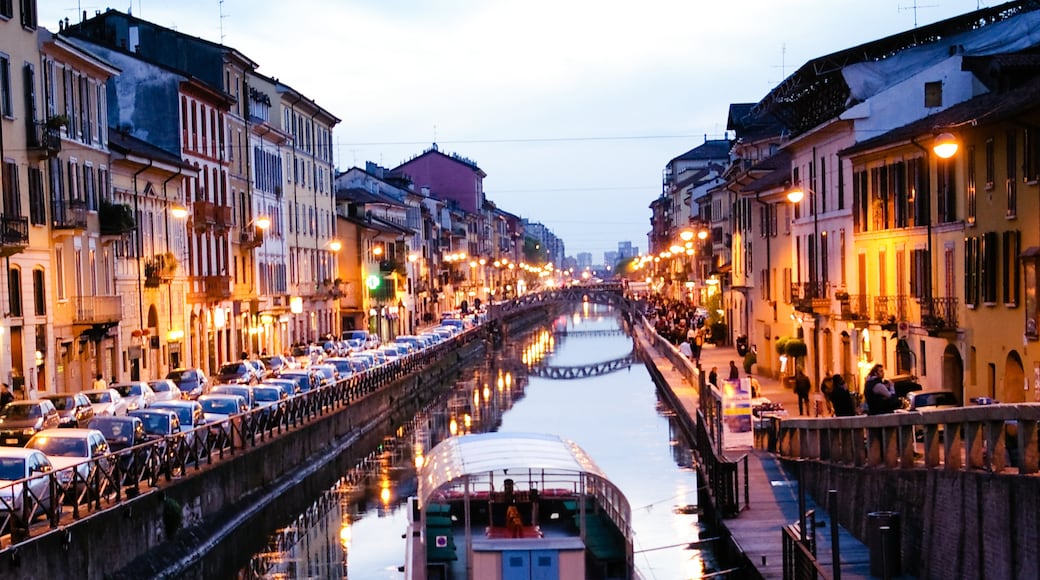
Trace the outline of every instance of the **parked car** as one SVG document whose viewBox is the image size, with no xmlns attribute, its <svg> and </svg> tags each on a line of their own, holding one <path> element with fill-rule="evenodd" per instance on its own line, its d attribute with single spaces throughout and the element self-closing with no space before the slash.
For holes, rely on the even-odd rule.
<svg viewBox="0 0 1040 580">
<path fill-rule="evenodd" d="M 42 430 L 57 428 L 60 423 L 59 413 L 52 402 L 48 399 L 13 401 L 0 410 L 0 445 L 17 446 L 23 446 L 34 435 Z"/>
<path fill-rule="evenodd" d="M 146 441 L 146 435 L 143 423 L 140 418 L 127 415 L 118 417 L 108 416 L 96 417 L 88 423 L 88 428 L 100 431 L 107 442 L 111 451 L 116 452 L 142 444 Z"/>
<path fill-rule="evenodd" d="M 283 370 L 287 370 L 296 366 L 295 360 L 281 355 L 273 355 L 275 356 L 262 357 L 261 359 L 270 373 L 276 375 Z"/>
<path fill-rule="evenodd" d="M 278 377 L 293 380 L 299 385 L 299 392 L 306 392 L 318 387 L 320 379 L 316 375 L 314 371 L 307 369 L 294 369 L 281 372 Z"/>
<path fill-rule="evenodd" d="M 292 348 L 291 353 L 296 360 L 299 367 L 304 367 L 318 362 L 323 358 L 324 354 L 322 348 L 316 345 L 297 345 Z"/>
<path fill-rule="evenodd" d="M 256 407 L 256 400 L 254 394 L 254 386 L 249 385 L 221 384 L 211 388 L 210 394 L 224 394 L 237 395 L 245 399 L 248 406 L 251 409 Z"/>
<path fill-rule="evenodd" d="M 277 387 L 283 391 L 287 397 L 293 396 L 299 392 L 297 383 L 295 381 L 288 379 L 275 377 L 267 379 L 261 383 L 261 386 L 273 386 Z"/>
<path fill-rule="evenodd" d="M 165 378 L 174 381 L 182 393 L 182 397 L 193 400 L 197 398 L 208 391 L 209 384 L 209 380 L 205 373 L 196 368 L 180 368 L 170 371 Z"/>
<path fill-rule="evenodd" d="M 906 395 L 908 402 L 907 411 L 930 411 L 948 408 L 953 408 L 960 407 L 956 394 L 949 390 L 933 389 L 910 392 Z"/>
<path fill-rule="evenodd" d="M 198 401 L 181 400 L 177 401 L 164 401 L 155 403 L 150 409 L 161 409 L 175 411 L 178 415 L 181 431 L 185 436 L 185 442 L 189 447 L 194 446 L 196 437 L 200 438 L 200 445 L 206 442 L 207 430 L 197 428 L 205 425 L 205 415 L 201 405 Z"/>
<path fill-rule="evenodd" d="M 83 393 L 60 393 L 44 395 L 41 399 L 46 399 L 52 402 L 59 415 L 59 427 L 85 428 L 94 415 L 94 410 L 90 401 Z"/>
<path fill-rule="evenodd" d="M 90 401 L 94 409 L 95 416 L 120 416 L 125 415 L 128 411 L 128 404 L 117 390 L 110 388 L 101 389 L 86 391 L 82 392 Z"/>
<path fill-rule="evenodd" d="M 252 388 L 255 399 L 256 408 L 261 409 L 261 413 L 266 417 L 270 417 L 275 411 L 281 408 L 283 402 L 287 397 L 286 393 L 281 387 L 269 385 L 260 385 Z"/>
<path fill-rule="evenodd" d="M 18 447 L 0 447 L 0 517 L 5 519 L 13 514 L 30 521 L 37 515 L 50 509 L 51 504 L 50 481 L 49 475 L 53 470 L 52 462 L 41 451 Z M 27 506 L 23 503 L 26 493 L 25 486 L 28 486 L 28 494 L 32 498 Z M 35 509 L 27 509 L 35 503 Z M 14 484 L 21 480 L 28 480 Z"/>
<path fill-rule="evenodd" d="M 44 453 L 53 464 L 58 482 L 67 491 L 66 500 L 79 503 L 93 498 L 84 494 L 92 467 L 91 461 L 96 460 L 102 469 L 106 469 L 108 460 L 105 456 L 109 453 L 109 446 L 103 434 L 97 429 L 49 429 L 38 432 L 26 443 L 27 448 L 36 449 Z"/>
<path fill-rule="evenodd" d="M 182 393 L 174 381 L 167 379 L 151 380 L 148 383 L 152 390 L 155 396 L 154 401 L 180 400 L 182 397 Z"/>
<path fill-rule="evenodd" d="M 339 380 L 339 374 L 337 366 L 323 363 L 319 364 L 311 365 L 310 369 L 316 372 L 319 376 L 319 386 L 325 386 L 331 385 Z"/>
<path fill-rule="evenodd" d="M 238 361 L 226 363 L 219 368 L 217 373 L 214 377 L 214 381 L 219 384 L 253 384 L 260 381 L 253 366 L 245 361 Z"/>
<path fill-rule="evenodd" d="M 174 458 L 177 451 L 179 442 L 174 438 L 181 437 L 181 429 L 179 417 L 175 411 L 168 409 L 159 409 L 150 408 L 141 410 L 131 411 L 130 416 L 142 420 L 147 441 L 156 441 L 156 445 L 160 446 L 156 453 L 165 455 L 170 459 Z"/>
<path fill-rule="evenodd" d="M 241 396 L 229 394 L 211 394 L 200 396 L 199 402 L 202 407 L 206 423 L 209 427 L 209 437 L 215 437 L 217 446 L 225 446 L 229 442 L 230 432 L 230 420 L 232 416 L 248 412 L 249 407 L 245 399 Z"/>
<path fill-rule="evenodd" d="M 145 408 L 155 401 L 155 395 L 150 386 L 144 381 L 136 381 L 125 383 L 116 383 L 108 386 L 111 389 L 116 389 L 126 402 L 128 411 Z"/>
<path fill-rule="evenodd" d="M 340 378 L 348 378 L 356 372 L 356 368 L 347 357 L 332 357 L 325 360 L 323 364 L 330 365 L 336 368 Z"/>
<path fill-rule="evenodd" d="M 363 330 L 348 330 L 341 333 L 341 338 L 346 341 L 353 351 L 363 350 L 368 348 L 370 332 Z"/>
<path fill-rule="evenodd" d="M 244 362 L 253 369 L 257 381 L 258 383 L 272 374 L 265 363 L 261 360 L 246 359 Z"/>
</svg>

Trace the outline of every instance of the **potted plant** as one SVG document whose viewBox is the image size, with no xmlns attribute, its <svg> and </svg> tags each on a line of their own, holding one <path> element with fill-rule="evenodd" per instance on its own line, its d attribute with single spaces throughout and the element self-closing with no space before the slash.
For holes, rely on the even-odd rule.
<svg viewBox="0 0 1040 580">
<path fill-rule="evenodd" d="M 50 116 L 44 123 L 47 129 L 56 131 L 69 125 L 69 118 L 63 114 Z"/>
</svg>

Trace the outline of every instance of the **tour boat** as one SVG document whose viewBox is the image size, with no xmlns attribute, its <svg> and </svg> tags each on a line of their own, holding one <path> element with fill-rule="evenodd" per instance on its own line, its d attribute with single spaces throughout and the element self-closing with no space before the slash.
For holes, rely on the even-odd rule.
<svg viewBox="0 0 1040 580">
<path fill-rule="evenodd" d="M 500 580 L 635 579 L 630 503 L 578 444 L 554 435 L 525 433 L 488 433 L 453 437 L 438 444 L 429 453 L 419 471 L 417 497 L 410 498 L 409 524 L 406 542 L 405 580 L 495 579 Z"/>
</svg>

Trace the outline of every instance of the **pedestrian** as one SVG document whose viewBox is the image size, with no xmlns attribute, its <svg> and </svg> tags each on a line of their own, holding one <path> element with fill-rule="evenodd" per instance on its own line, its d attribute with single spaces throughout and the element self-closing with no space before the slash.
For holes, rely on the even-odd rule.
<svg viewBox="0 0 1040 580">
<path fill-rule="evenodd" d="M 893 384 L 884 377 L 884 370 L 881 364 L 876 364 L 868 374 L 865 384 L 864 394 L 866 399 L 868 414 L 873 415 L 891 413 L 897 408 L 898 403 Z"/>
<path fill-rule="evenodd" d="M 739 380 L 739 368 L 735 365 L 735 361 L 731 360 L 729 363 L 729 373 L 728 380 L 735 381 Z"/>
<path fill-rule="evenodd" d="M 2 409 L 14 400 L 13 392 L 11 392 L 7 383 L 2 383 L 0 386 L 0 409 Z"/>
<path fill-rule="evenodd" d="M 101 373 L 97 373 L 94 381 L 93 382 L 92 388 L 96 390 L 102 389 L 106 389 L 108 386 Z"/>
<path fill-rule="evenodd" d="M 835 416 L 839 417 L 854 416 L 856 413 L 855 406 L 850 392 L 848 391 L 843 378 L 839 374 L 835 374 L 831 380 L 831 385 L 830 400 Z"/>
<path fill-rule="evenodd" d="M 680 343 L 679 348 L 680 353 L 689 360 L 693 360 L 693 354 L 692 349 L 690 343 L 688 339 L 685 339 Z"/>
<path fill-rule="evenodd" d="M 799 415 L 806 415 L 810 413 L 809 396 L 811 389 L 811 384 L 808 378 L 802 369 L 798 367 L 795 377 L 794 390 L 798 398 Z"/>
<path fill-rule="evenodd" d="M 718 378 L 717 367 L 713 366 L 710 371 L 708 377 L 708 384 L 715 386 L 717 386 Z"/>
</svg>

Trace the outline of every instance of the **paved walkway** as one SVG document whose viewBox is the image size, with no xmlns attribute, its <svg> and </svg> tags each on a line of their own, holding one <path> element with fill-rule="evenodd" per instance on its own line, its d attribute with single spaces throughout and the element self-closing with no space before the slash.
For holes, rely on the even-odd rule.
<svg viewBox="0 0 1040 580">
<path fill-rule="evenodd" d="M 783 578 L 782 527 L 799 521 L 797 475 L 784 467 L 771 452 L 750 448 L 744 449 L 729 449 L 726 454 L 735 459 L 747 453 L 750 496 L 749 506 L 738 517 L 725 520 L 724 524 L 735 540 L 764 578 Z M 868 547 L 839 526 L 840 576 L 847 579 L 870 578 Z M 691 416 L 695 416 L 698 405 L 696 388 L 662 355 L 650 347 L 648 351 L 662 374 Z M 830 533 L 830 517 L 825 509 L 807 496 L 805 510 L 815 510 L 817 557 L 824 570 L 833 577 L 832 555 Z M 729 377 L 729 361 L 735 361 L 741 377 L 745 376 L 741 358 L 733 348 L 708 346 L 702 350 L 700 362 L 704 373 L 717 366 L 719 377 Z M 797 396 L 780 382 L 770 377 L 754 375 L 760 386 L 760 396 L 782 404 L 791 416 L 798 415 Z M 812 534 L 812 522 L 807 526 Z"/>
</svg>

